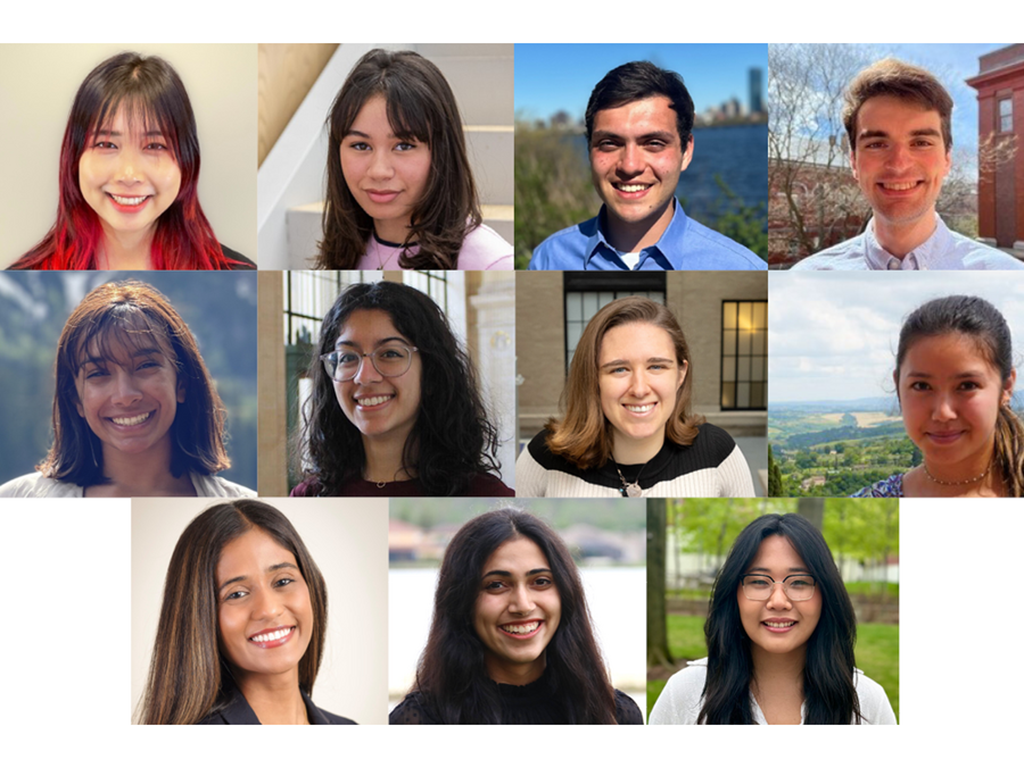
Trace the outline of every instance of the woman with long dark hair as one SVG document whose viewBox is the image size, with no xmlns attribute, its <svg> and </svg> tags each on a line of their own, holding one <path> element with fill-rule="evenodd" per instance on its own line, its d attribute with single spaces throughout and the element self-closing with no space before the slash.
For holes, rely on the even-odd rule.
<svg viewBox="0 0 1024 768">
<path fill-rule="evenodd" d="M 413 51 L 387 51 L 374 48 L 358 61 L 335 99 L 328 120 L 327 198 L 323 214 L 323 235 L 315 265 L 328 269 L 452 269 L 467 270 L 512 269 L 513 247 L 483 222 L 465 140 L 460 112 L 447 80 L 433 63 Z"/>
<path fill-rule="evenodd" d="M 750 471 L 738 446 L 728 432 L 705 422 L 704 417 L 691 413 L 692 363 L 688 345 L 675 316 L 666 306 L 638 295 L 610 301 L 591 318 L 577 345 L 562 396 L 565 416 L 552 419 L 521 453 L 516 465 L 517 495 L 531 497 L 612 497 L 616 496 L 693 497 L 752 497 L 754 493 Z"/>
<path fill-rule="evenodd" d="M 856 623 L 853 607 L 825 540 L 815 526 L 799 515 L 769 514 L 750 523 L 737 538 L 715 582 L 705 627 L 708 657 L 693 662 L 671 677 L 651 712 L 650 724 L 895 724 L 895 716 L 883 689 L 854 666 Z"/>
<path fill-rule="evenodd" d="M 194 519 L 180 536 L 168 567 L 163 600 L 146 689 L 140 705 L 140 722 L 148 724 L 353 724 L 349 720 L 317 708 L 310 699 L 323 656 L 327 614 L 326 582 L 291 522 L 276 508 L 256 500 L 238 500 L 212 506 Z"/>
<path fill-rule="evenodd" d="M 45 237 L 10 268 L 15 269 L 105 270 L 120 269 L 248 269 L 256 266 L 244 257 L 220 245 L 198 201 L 200 156 L 196 122 L 185 87 L 174 69 L 162 58 L 125 51 L 104 61 L 89 73 L 75 96 L 61 147 L 57 220 Z"/>
<path fill-rule="evenodd" d="M 1024 496 L 1024 424 L 1011 407 L 1015 378 L 1011 333 L 1005 318 L 991 303 L 977 296 L 954 295 L 928 301 L 909 315 L 901 328 L 893 377 L 908 438 L 921 450 L 922 464 L 858 491 L 854 496 L 893 497 L 965 497 L 969 496 L 1016 497 Z"/>
<path fill-rule="evenodd" d="M 307 477 L 291 492 L 295 496 L 510 496 L 514 493 L 498 479 L 497 432 L 485 411 L 473 364 L 452 331 L 441 309 L 424 293 L 398 282 L 356 283 L 345 289 L 324 318 L 318 347 L 310 366 L 312 385 L 302 445 Z"/>
<path fill-rule="evenodd" d="M 477 516 L 461 527 L 447 547 L 438 579 L 430 634 L 418 667 L 414 688 L 390 715 L 390 724 L 595 724 L 643 724 L 641 711 L 629 697 L 612 687 L 595 639 L 579 573 L 564 543 L 548 525 L 530 514 L 516 509 L 502 509 Z"/>
<path fill-rule="evenodd" d="M 225 447 L 225 409 L 201 355 L 194 335 L 167 298 L 147 283 L 131 280 L 103 284 L 89 293 L 68 318 L 58 342 L 55 366 L 56 381 L 52 417 L 53 443 L 35 472 L 0 485 L 0 496 L 60 497 L 197 496 L 222 497 L 256 496 L 252 490 L 218 477 L 216 473 L 232 466 Z"/>
</svg>

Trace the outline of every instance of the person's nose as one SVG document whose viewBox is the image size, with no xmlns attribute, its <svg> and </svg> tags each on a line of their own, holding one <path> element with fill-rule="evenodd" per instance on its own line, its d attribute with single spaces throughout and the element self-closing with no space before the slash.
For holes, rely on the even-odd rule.
<svg viewBox="0 0 1024 768">
<path fill-rule="evenodd" d="M 534 609 L 535 604 L 527 584 L 520 584 L 513 589 L 510 595 L 509 612 L 516 614 L 528 614 Z"/>
<path fill-rule="evenodd" d="M 142 395 L 134 376 L 129 372 L 122 369 L 118 368 L 114 374 L 114 384 L 113 403 L 120 406 L 129 406 L 135 403 L 141 399 Z"/>
<path fill-rule="evenodd" d="M 258 589 L 254 596 L 252 618 L 259 620 L 272 620 L 281 615 L 283 611 L 280 596 L 272 589 Z"/>
<path fill-rule="evenodd" d="M 377 370 L 372 361 L 372 358 L 368 355 L 364 355 L 361 359 L 354 379 L 357 384 L 364 384 L 378 382 L 384 379 Z"/>
<path fill-rule="evenodd" d="M 620 175 L 628 177 L 633 177 L 642 173 L 644 169 L 644 160 L 643 151 L 635 142 L 627 142 L 621 149 L 618 166 L 618 171 Z"/>
<path fill-rule="evenodd" d="M 121 183 L 127 185 L 133 185 L 143 182 L 142 166 L 138 152 L 129 144 L 122 149 L 118 156 L 119 163 L 116 180 Z"/>
<path fill-rule="evenodd" d="M 641 398 L 650 394 L 651 389 L 647 371 L 643 368 L 634 371 L 631 375 L 630 388 L 630 394 L 636 398 Z"/>
<path fill-rule="evenodd" d="M 909 147 L 897 142 L 893 144 L 886 156 L 886 163 L 887 167 L 890 171 L 899 172 L 906 170 L 912 165 L 912 159 Z"/>
<path fill-rule="evenodd" d="M 370 178 L 376 180 L 386 180 L 391 178 L 394 174 L 394 168 L 388 153 L 384 151 L 375 151 L 372 155 L 368 172 Z"/>
<path fill-rule="evenodd" d="M 953 421 L 956 417 L 956 410 L 950 396 L 939 394 L 935 400 L 932 417 L 934 421 L 942 422 Z"/>
<path fill-rule="evenodd" d="M 785 592 L 783 583 L 774 583 L 771 594 L 767 601 L 767 608 L 777 610 L 789 610 L 792 606 L 791 602 Z"/>
</svg>

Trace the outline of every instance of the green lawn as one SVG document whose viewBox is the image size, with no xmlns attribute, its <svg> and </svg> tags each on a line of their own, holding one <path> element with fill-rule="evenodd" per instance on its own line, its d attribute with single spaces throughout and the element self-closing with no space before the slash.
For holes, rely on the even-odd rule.
<svg viewBox="0 0 1024 768">
<path fill-rule="evenodd" d="M 890 624 L 863 623 L 858 626 L 858 642 L 855 650 L 857 667 L 885 689 L 898 720 L 899 716 L 899 626 Z M 690 660 L 707 656 L 703 630 L 704 619 L 700 617 L 668 615 L 668 640 L 671 653 L 678 660 Z M 648 715 L 665 685 L 665 680 L 649 680 L 647 684 Z"/>
</svg>

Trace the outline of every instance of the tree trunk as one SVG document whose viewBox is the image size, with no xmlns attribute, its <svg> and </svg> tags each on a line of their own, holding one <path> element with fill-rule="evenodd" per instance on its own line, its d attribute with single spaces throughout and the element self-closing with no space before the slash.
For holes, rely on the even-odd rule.
<svg viewBox="0 0 1024 768">
<path fill-rule="evenodd" d="M 824 498 L 798 498 L 797 513 L 807 519 L 821 532 L 823 525 Z"/>
<path fill-rule="evenodd" d="M 673 660 L 668 647 L 665 591 L 666 581 L 666 516 L 668 500 L 658 499 L 647 499 L 647 541 L 647 663 L 649 668 L 655 666 L 673 666 Z"/>
</svg>

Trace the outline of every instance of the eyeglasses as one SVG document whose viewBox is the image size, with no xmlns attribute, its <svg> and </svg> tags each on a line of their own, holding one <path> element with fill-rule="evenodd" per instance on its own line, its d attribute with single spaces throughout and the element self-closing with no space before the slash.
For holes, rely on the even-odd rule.
<svg viewBox="0 0 1024 768">
<path fill-rule="evenodd" d="M 363 358 L 369 358 L 375 370 L 382 376 L 388 378 L 400 376 L 408 371 L 411 365 L 412 353 L 417 352 L 419 348 L 393 343 L 388 343 L 368 353 L 361 353 L 353 351 L 336 351 L 325 354 L 320 357 L 328 376 L 338 383 L 352 380 L 356 375 L 362 363 Z"/>
<path fill-rule="evenodd" d="M 791 574 L 779 583 L 765 574 L 746 574 L 741 577 L 741 582 L 744 594 L 747 599 L 754 601 L 767 601 L 773 593 L 775 584 L 782 583 L 785 595 L 793 602 L 810 600 L 814 595 L 816 583 L 814 577 L 807 574 Z"/>
</svg>

